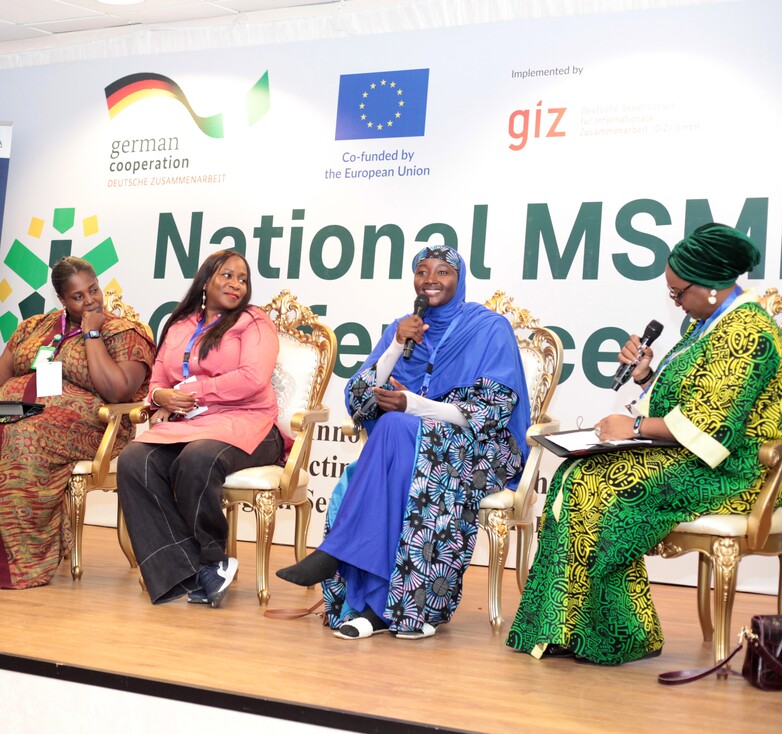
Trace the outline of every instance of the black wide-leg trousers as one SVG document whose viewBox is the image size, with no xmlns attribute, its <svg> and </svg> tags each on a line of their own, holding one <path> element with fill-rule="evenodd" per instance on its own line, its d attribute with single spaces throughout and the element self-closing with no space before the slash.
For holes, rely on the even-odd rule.
<svg viewBox="0 0 782 734">
<path fill-rule="evenodd" d="M 273 464 L 283 455 L 283 441 L 278 429 L 274 427 L 251 455 L 227 443 L 215 440 L 197 440 L 189 443 L 163 444 L 132 442 L 119 455 L 117 477 L 118 493 L 133 548 L 152 603 L 168 601 L 200 587 L 195 576 L 202 565 L 226 560 L 225 548 L 228 526 L 221 505 L 225 477 L 232 472 L 253 466 Z"/>
</svg>

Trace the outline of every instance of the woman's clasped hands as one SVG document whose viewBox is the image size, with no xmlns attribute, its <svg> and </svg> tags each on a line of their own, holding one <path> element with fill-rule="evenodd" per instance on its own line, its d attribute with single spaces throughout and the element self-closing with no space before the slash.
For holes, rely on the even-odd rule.
<svg viewBox="0 0 782 734">
<path fill-rule="evenodd" d="M 198 407 L 198 405 L 195 394 L 183 391 L 177 388 L 156 388 L 151 398 L 159 408 L 155 413 L 152 419 L 153 424 L 171 420 L 183 416 Z"/>
</svg>

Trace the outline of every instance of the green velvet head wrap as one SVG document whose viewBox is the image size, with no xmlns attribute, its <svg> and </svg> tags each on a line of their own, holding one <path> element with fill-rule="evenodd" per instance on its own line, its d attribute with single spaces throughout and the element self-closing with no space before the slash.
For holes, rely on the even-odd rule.
<svg viewBox="0 0 782 734">
<path fill-rule="evenodd" d="M 760 262 L 760 253 L 756 245 L 747 236 L 735 229 L 721 224 L 709 223 L 699 227 L 681 241 L 675 245 L 668 259 L 668 264 L 673 272 L 685 281 L 717 290 L 729 287 L 734 284 L 738 276 L 754 268 Z"/>
</svg>

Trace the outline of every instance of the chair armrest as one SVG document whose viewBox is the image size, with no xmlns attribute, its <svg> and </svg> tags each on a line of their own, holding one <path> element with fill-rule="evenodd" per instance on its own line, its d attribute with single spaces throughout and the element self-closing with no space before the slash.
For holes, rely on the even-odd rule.
<svg viewBox="0 0 782 734">
<path fill-rule="evenodd" d="M 543 452 L 542 446 L 534 440 L 531 436 L 559 431 L 560 423 L 558 418 L 544 414 L 540 418 L 539 422 L 529 426 L 526 436 L 526 440 L 530 450 L 518 485 L 515 491 L 514 502 L 514 518 L 521 519 L 526 515 L 528 509 L 535 503 L 534 491 L 539 475 L 539 470 Z"/>
<path fill-rule="evenodd" d="M 106 404 L 101 407 L 98 414 L 99 418 L 106 426 L 102 439 L 92 463 L 92 479 L 95 486 L 101 486 L 108 475 L 113 452 L 122 417 L 127 415 L 134 424 L 145 422 L 149 419 L 149 407 L 143 403 L 126 403 Z"/>
<path fill-rule="evenodd" d="M 758 551 L 766 544 L 771 527 L 772 517 L 782 484 L 782 440 L 763 443 L 759 450 L 759 458 L 770 470 L 762 486 L 748 519 L 748 546 L 753 551 Z"/>
<path fill-rule="evenodd" d="M 316 408 L 296 413 L 291 417 L 291 426 L 296 435 L 295 439 L 284 468 L 280 481 L 281 498 L 283 502 L 290 497 L 298 486 L 300 473 L 303 467 L 305 471 L 308 465 L 314 427 L 318 423 L 326 422 L 331 414 L 328 406 L 321 405 Z"/>
<path fill-rule="evenodd" d="M 545 414 L 540 417 L 539 422 L 531 425 L 528 429 L 526 435 L 527 444 L 532 447 L 540 445 L 532 439 L 532 435 L 538 435 L 546 433 L 550 433 L 558 431 L 560 427 L 560 422 L 558 418 Z"/>
</svg>

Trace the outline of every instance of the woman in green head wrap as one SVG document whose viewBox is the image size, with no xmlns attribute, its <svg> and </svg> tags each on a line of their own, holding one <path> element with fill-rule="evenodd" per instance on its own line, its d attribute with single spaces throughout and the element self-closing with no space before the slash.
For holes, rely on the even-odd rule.
<svg viewBox="0 0 782 734">
<path fill-rule="evenodd" d="M 693 319 L 684 336 L 654 368 L 652 348 L 640 349 L 640 339 L 634 335 L 620 351 L 619 362 L 635 365 L 632 375 L 642 393 L 636 415 L 609 415 L 596 423 L 595 432 L 602 441 L 640 437 L 674 439 L 678 446 L 625 450 L 564 462 L 553 477 L 542 517 L 538 549 L 507 645 L 535 656 L 568 655 L 592 663 L 617 664 L 659 654 L 664 638 L 651 596 L 643 557 L 679 523 L 710 513 L 749 513 L 767 471 L 757 457 L 761 443 L 782 438 L 782 339 L 775 321 L 758 305 L 755 293 L 735 285 L 738 277 L 758 265 L 761 256 L 753 241 L 733 228 L 707 223 L 673 247 L 665 273 L 670 298 Z"/>
</svg>

